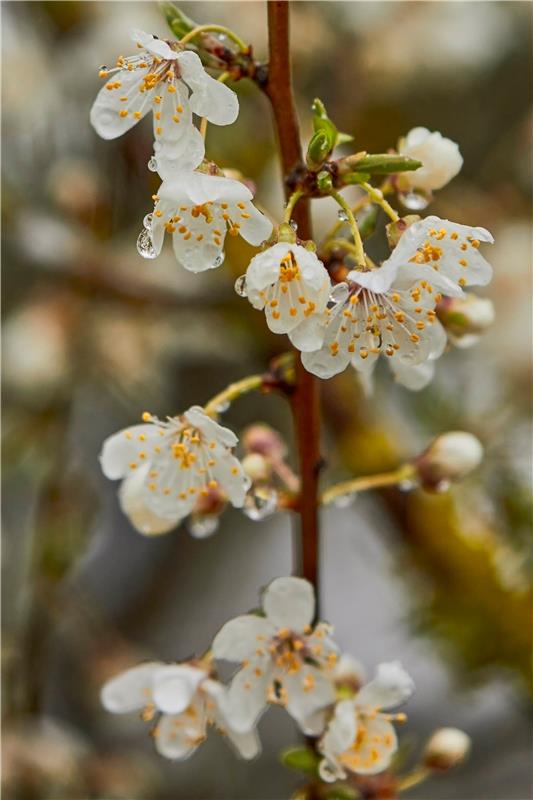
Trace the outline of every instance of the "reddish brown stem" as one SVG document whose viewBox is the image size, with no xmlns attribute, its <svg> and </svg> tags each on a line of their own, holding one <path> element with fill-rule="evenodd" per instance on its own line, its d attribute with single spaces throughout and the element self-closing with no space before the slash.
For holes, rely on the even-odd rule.
<svg viewBox="0 0 533 800">
<path fill-rule="evenodd" d="M 300 518 L 301 558 L 300 574 L 318 588 L 318 479 L 320 464 L 319 440 L 320 424 L 318 386 L 316 380 L 303 368 L 299 356 L 296 361 L 296 385 L 292 404 L 300 466 L 301 488 L 298 510 Z M 292 89 L 289 32 L 289 2 L 285 0 L 268 0 L 269 52 L 268 79 L 264 89 L 271 102 L 282 164 L 286 198 L 288 194 L 286 180 L 293 170 L 303 163 L 298 122 Z M 292 216 L 298 227 L 298 236 L 302 239 L 311 239 L 312 235 L 308 199 L 303 198 L 297 205 Z"/>
</svg>

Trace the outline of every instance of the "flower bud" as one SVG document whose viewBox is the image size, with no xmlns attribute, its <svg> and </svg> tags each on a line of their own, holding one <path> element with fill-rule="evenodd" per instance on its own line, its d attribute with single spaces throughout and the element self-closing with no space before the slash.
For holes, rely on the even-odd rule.
<svg viewBox="0 0 533 800">
<path fill-rule="evenodd" d="M 391 249 L 395 248 L 404 232 L 412 225 L 422 218 L 418 215 L 412 214 L 414 215 L 407 215 L 394 222 L 389 223 L 386 227 L 386 233 L 388 242 Z"/>
<path fill-rule="evenodd" d="M 243 433 L 241 439 L 244 448 L 247 453 L 256 453 L 276 461 L 284 458 L 287 451 L 286 446 L 280 434 L 268 425 L 259 423 L 247 428 Z"/>
<path fill-rule="evenodd" d="M 472 434 L 461 431 L 452 431 L 438 436 L 420 456 L 414 462 L 418 475 L 423 487 L 437 491 L 442 491 L 448 488 L 451 482 L 460 480 L 477 467 L 481 463 L 483 456 L 483 448 L 479 440 Z"/>
<path fill-rule="evenodd" d="M 325 130 L 318 130 L 312 136 L 308 146 L 306 157 L 306 163 L 310 170 L 318 170 L 326 160 L 333 146 L 329 139 L 328 134 Z"/>
<path fill-rule="evenodd" d="M 445 297 L 438 304 L 436 308 L 438 317 L 445 328 L 449 338 L 456 346 L 464 348 L 471 346 L 479 340 L 480 335 L 486 331 L 493 323 L 495 318 L 493 302 L 487 298 L 481 298 L 471 293 L 462 298 Z"/>
<path fill-rule="evenodd" d="M 436 770 L 447 770 L 453 768 L 462 762 L 469 754 L 471 747 L 471 738 L 463 731 L 456 728 L 442 728 L 435 731 L 426 744 L 423 757 L 423 762 L 426 767 Z"/>
<path fill-rule="evenodd" d="M 422 166 L 415 171 L 408 174 L 402 174 L 398 181 L 399 188 L 403 191 L 411 189 L 419 189 L 430 192 L 441 188 L 457 175 L 464 163 L 457 144 L 451 140 L 442 136 L 440 132 L 430 132 L 427 128 L 418 127 L 411 130 L 406 137 L 400 140 L 398 150 L 400 154 L 422 162 Z"/>
<path fill-rule="evenodd" d="M 272 469 L 270 462 L 262 455 L 258 453 L 250 453 L 243 458 L 241 463 L 244 470 L 253 483 L 268 481 L 271 477 Z"/>
</svg>

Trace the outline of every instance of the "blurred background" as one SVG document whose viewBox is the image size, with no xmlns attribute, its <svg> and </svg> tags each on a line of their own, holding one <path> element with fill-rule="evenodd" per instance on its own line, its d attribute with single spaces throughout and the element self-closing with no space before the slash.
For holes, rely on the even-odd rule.
<svg viewBox="0 0 533 800">
<path fill-rule="evenodd" d="M 263 318 L 232 290 L 253 252 L 241 239 L 230 240 L 223 268 L 195 276 L 178 267 L 168 246 L 156 261 L 144 261 L 134 246 L 158 179 L 146 169 L 153 139 L 148 119 L 114 142 L 101 142 L 88 124 L 89 110 L 99 86 L 98 68 L 131 51 L 130 27 L 168 36 L 155 2 L 11 2 L 3 4 L 3 424 L 4 530 L 3 545 L 3 786 L 5 799 L 284 800 L 301 781 L 277 764 L 278 751 L 298 740 L 292 722 L 275 708 L 260 723 L 264 752 L 255 763 L 241 764 L 214 733 L 190 761 L 175 765 L 157 757 L 141 720 L 107 715 L 99 705 L 99 688 L 108 677 L 146 657 L 179 661 L 204 650 L 223 621 L 256 605 L 259 586 L 291 570 L 291 518 L 279 513 L 257 523 L 231 509 L 212 538 L 195 540 L 184 527 L 165 536 L 147 539 L 135 532 L 118 508 L 116 489 L 99 471 L 97 456 L 104 437 L 133 422 L 146 409 L 164 416 L 205 401 L 231 381 L 262 369 L 288 342 L 267 333 Z M 461 174 L 437 196 L 431 213 L 490 229 L 497 242 L 487 254 L 496 272 L 485 294 L 496 303 L 496 325 L 475 348 L 445 353 L 433 384 L 416 395 L 395 386 L 387 370 L 379 371 L 374 396 L 365 398 L 352 371 L 323 384 L 325 481 L 385 470 L 420 451 L 434 434 L 450 429 L 472 430 L 487 447 L 484 466 L 448 495 L 392 491 L 362 498 L 347 509 L 329 508 L 322 517 L 322 593 L 324 616 L 335 624 L 339 643 L 371 671 L 380 660 L 401 659 L 418 685 L 403 732 L 405 764 L 413 763 L 430 731 L 442 725 L 463 727 L 474 739 L 473 756 L 461 769 L 412 791 L 410 797 L 470 800 L 525 800 L 533 791 L 528 741 L 531 736 L 531 452 L 530 448 L 531 312 L 531 4 L 519 2 L 295 2 L 292 31 L 296 88 L 304 136 L 310 135 L 309 103 L 318 95 L 341 130 L 355 134 L 355 150 L 384 151 L 415 125 L 428 126 L 459 142 L 465 163 Z M 222 166 L 237 168 L 257 184 L 259 204 L 277 216 L 282 198 L 268 105 L 254 85 L 239 83 L 241 114 L 234 127 L 208 129 L 208 154 Z M 263 2 L 198 2 L 179 6 L 197 21 L 229 25 L 266 57 L 266 10 Z M 237 432 L 255 420 L 267 421 L 291 441 L 291 419 L 281 398 L 250 396 L 235 403 L 224 419 Z M 313 204 L 316 237 L 336 219 L 328 200 Z"/>
</svg>

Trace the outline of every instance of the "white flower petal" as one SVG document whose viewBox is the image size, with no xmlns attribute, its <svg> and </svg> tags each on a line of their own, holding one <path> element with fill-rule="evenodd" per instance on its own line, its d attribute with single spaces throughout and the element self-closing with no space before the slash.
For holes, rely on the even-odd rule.
<svg viewBox="0 0 533 800">
<path fill-rule="evenodd" d="M 186 82 L 192 91 L 190 101 L 193 112 L 202 117 L 206 117 L 210 122 L 219 125 L 225 125 L 233 123 L 238 116 L 239 106 L 237 95 L 223 83 L 212 78 L 205 70 L 198 55 L 189 50 L 178 54 L 178 63 L 182 79 Z"/>
<path fill-rule="evenodd" d="M 295 577 L 281 577 L 272 581 L 264 592 L 263 599 L 263 607 L 269 622 L 277 628 L 287 628 L 295 632 L 301 632 L 312 622 L 315 611 L 315 600 L 313 586 L 306 580 Z"/>
<path fill-rule="evenodd" d="M 395 379 L 401 384 L 411 391 L 419 391 L 426 387 L 434 377 L 435 369 L 435 361 L 430 359 L 420 364 L 405 364 L 400 360 L 393 359 L 388 362 Z"/>
<path fill-rule="evenodd" d="M 325 672 L 307 664 L 303 664 L 300 671 L 285 673 L 282 680 L 286 698 L 286 707 L 289 714 L 299 723 L 305 725 L 307 720 L 317 711 L 335 702 L 335 691 L 330 678 Z"/>
<path fill-rule="evenodd" d="M 157 171 L 162 179 L 171 179 L 195 168 L 202 162 L 205 154 L 205 145 L 202 135 L 192 122 L 192 113 L 189 105 L 187 89 L 181 81 L 173 81 L 169 83 L 164 83 L 159 86 L 154 98 L 158 101 L 153 107 L 154 113 L 153 125 L 154 129 L 154 152 L 157 164 Z"/>
<path fill-rule="evenodd" d="M 240 756 L 248 760 L 257 756 L 260 751 L 260 743 L 256 731 L 238 732 L 232 730 L 231 709 L 228 704 L 228 689 L 217 681 L 209 679 L 202 684 L 202 689 L 211 699 L 215 706 L 214 710 L 211 714 L 211 721 L 225 734 Z"/>
<path fill-rule="evenodd" d="M 214 439 L 227 447 L 234 448 L 238 443 L 238 438 L 233 431 L 221 425 L 205 413 L 203 408 L 199 406 L 193 406 L 186 411 L 183 416 L 195 427 L 203 433 L 207 439 Z"/>
<path fill-rule="evenodd" d="M 151 34 L 149 34 L 139 29 L 131 29 L 131 39 L 154 55 L 155 55 L 164 60 L 172 60 L 177 58 L 178 52 L 173 50 L 166 42 Z"/>
<path fill-rule="evenodd" d="M 326 725 L 327 713 L 326 709 L 322 709 L 313 713 L 304 719 L 299 720 L 299 726 L 301 731 L 307 736 L 318 737 L 323 733 Z"/>
<path fill-rule="evenodd" d="M 206 736 L 206 728 L 207 722 L 203 703 L 195 703 L 188 714 L 162 715 L 157 727 L 155 737 L 156 749 L 162 756 L 174 760 L 183 760 L 191 756 Z"/>
<path fill-rule="evenodd" d="M 240 226 L 239 234 L 252 245 L 258 246 L 271 236 L 273 228 L 272 222 L 249 201 L 244 203 L 244 208 L 242 209 L 238 219 Z"/>
<path fill-rule="evenodd" d="M 402 187 L 419 188 L 429 192 L 442 188 L 446 184 L 460 171 L 463 161 L 458 145 L 451 140 L 442 136 L 440 132 L 431 132 L 425 128 L 419 127 L 411 130 L 400 144 L 399 151 L 402 155 L 421 161 L 422 165 L 418 170 L 401 174 L 400 179 Z"/>
<path fill-rule="evenodd" d="M 118 72 L 110 78 L 100 90 L 94 102 L 90 112 L 90 121 L 98 135 L 107 140 L 113 139 L 118 137 L 133 127 L 151 108 L 151 92 L 140 93 L 139 89 L 143 84 L 138 72 L 134 70 L 130 72 L 126 69 Z M 117 88 L 106 88 L 112 86 Z"/>
<path fill-rule="evenodd" d="M 166 665 L 157 670 L 154 676 L 153 698 L 158 709 L 167 714 L 177 714 L 185 710 L 189 705 L 202 680 L 206 679 L 207 673 L 203 670 L 198 669 L 185 664 L 178 664 L 174 665 Z"/>
<path fill-rule="evenodd" d="M 126 713 L 140 710 L 152 700 L 153 677 L 159 668 L 164 665 L 160 662 L 147 662 L 127 670 L 105 683 L 101 691 L 101 702 L 106 710 L 113 713 Z"/>
<path fill-rule="evenodd" d="M 236 662 L 242 661 L 255 655 L 257 648 L 264 648 L 264 643 L 273 635 L 275 631 L 271 623 L 265 618 L 250 614 L 237 617 L 225 624 L 217 634 L 212 644 L 212 650 L 215 658 L 223 659 Z"/>
<path fill-rule="evenodd" d="M 174 518 L 162 517 L 158 516 L 145 502 L 146 486 L 145 486 L 150 466 L 148 464 L 134 471 L 124 479 L 119 490 L 119 500 L 121 508 L 135 529 L 144 535 L 157 535 L 166 533 L 174 529 L 182 519 L 183 515 L 178 515 Z"/>
<path fill-rule="evenodd" d="M 398 661 L 378 664 L 374 679 L 364 686 L 357 694 L 355 700 L 357 707 L 375 709 L 387 709 L 392 708 L 406 701 L 414 690 L 414 684 L 411 678 Z"/>
<path fill-rule="evenodd" d="M 397 749 L 397 738 L 393 726 L 381 714 L 374 719 L 369 718 L 364 720 L 364 729 L 361 728 L 362 736 L 356 749 L 345 752 L 342 762 L 346 769 L 357 774 L 365 774 L 369 775 L 378 773 L 386 769 L 390 764 L 392 757 Z"/>
<path fill-rule="evenodd" d="M 295 328 L 288 332 L 288 336 L 293 346 L 302 352 L 314 352 L 320 349 L 323 344 L 326 332 L 326 328 L 322 315 L 311 315 L 298 324 Z"/>
<path fill-rule="evenodd" d="M 234 677 L 230 686 L 228 694 L 227 711 L 228 717 L 231 721 L 232 731 L 240 733 L 249 732 L 255 725 L 259 717 L 266 707 L 269 687 L 272 677 L 271 656 L 262 656 L 251 659 L 249 664 L 241 668 Z"/>
<path fill-rule="evenodd" d="M 132 426 L 109 437 L 105 440 L 99 457 L 102 470 L 106 477 L 114 481 L 131 473 L 130 464 L 138 461 L 138 453 L 158 437 L 158 427 L 152 424 L 144 424 Z M 144 440 L 139 438 L 144 436 Z"/>
<path fill-rule="evenodd" d="M 347 777 L 346 773 L 338 759 L 345 751 L 349 749 L 356 738 L 357 730 L 357 719 L 352 700 L 343 700 L 336 704 L 333 715 L 322 738 L 318 744 L 318 750 L 324 757 L 318 769 L 323 780 L 330 782 Z"/>
</svg>

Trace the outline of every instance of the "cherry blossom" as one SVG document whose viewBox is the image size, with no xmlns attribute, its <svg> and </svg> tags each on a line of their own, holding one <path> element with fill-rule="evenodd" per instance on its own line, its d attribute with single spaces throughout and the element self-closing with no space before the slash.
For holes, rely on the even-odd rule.
<svg viewBox="0 0 533 800">
<path fill-rule="evenodd" d="M 445 137 L 439 132 L 430 132 L 426 127 L 415 127 L 399 143 L 398 150 L 400 154 L 422 162 L 422 166 L 418 169 L 411 172 L 402 173 L 398 178 L 398 182 L 402 190 L 419 189 L 428 192 L 440 189 L 456 176 L 462 167 L 463 161 L 457 143 Z"/>
<path fill-rule="evenodd" d="M 241 668 L 234 677 L 228 693 L 228 703 L 231 708 L 232 724 L 236 730 L 246 730 L 251 728 L 269 701 L 282 704 L 306 733 L 317 735 L 315 714 L 334 702 L 335 694 L 330 674 L 337 660 L 337 649 L 330 637 L 331 627 L 323 623 L 311 626 L 315 608 L 314 592 L 311 584 L 301 578 L 283 577 L 275 580 L 268 586 L 263 597 L 264 616 L 249 614 L 237 617 L 224 625 L 213 641 L 212 650 L 216 658 L 241 662 Z"/>
<path fill-rule="evenodd" d="M 191 512 L 199 499 L 207 497 L 211 489 L 218 488 L 235 507 L 242 507 L 250 481 L 246 476 L 239 461 L 231 452 L 239 441 L 234 433 L 220 425 L 204 413 L 202 408 L 194 406 L 180 416 L 168 418 L 164 422 L 146 412 L 143 416 L 145 424 L 135 425 L 108 438 L 104 443 L 100 459 L 103 473 L 112 480 L 124 479 L 121 489 L 121 504 L 134 526 L 142 533 L 164 533 Z"/>
</svg>

